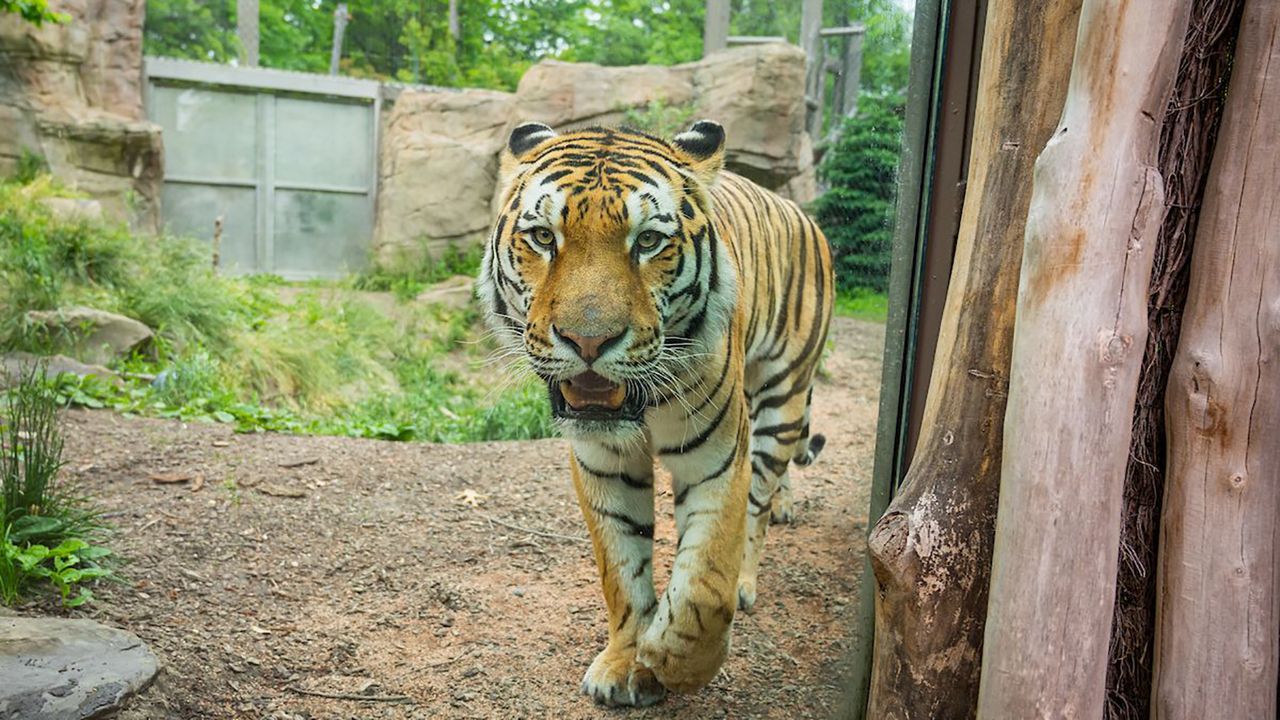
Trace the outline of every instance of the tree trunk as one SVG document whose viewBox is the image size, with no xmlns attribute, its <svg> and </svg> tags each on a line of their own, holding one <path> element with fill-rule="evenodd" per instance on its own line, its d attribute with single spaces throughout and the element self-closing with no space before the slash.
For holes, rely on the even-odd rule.
<svg viewBox="0 0 1280 720">
<path fill-rule="evenodd" d="M 903 486 L 871 534 L 869 547 L 878 587 L 874 670 L 869 716 L 873 718 L 958 718 L 974 716 L 998 490 L 1003 418 L 1025 218 L 1030 201 L 1033 159 L 1050 137 L 1062 110 L 1074 47 L 1080 0 L 994 0 L 988 9 L 966 197 L 957 240 L 956 253 L 918 446 Z"/>
<path fill-rule="evenodd" d="M 1123 487 L 1137 379 L 1147 332 L 1146 301 L 1154 243 L 1163 215 L 1162 180 L 1156 168 L 1160 124 L 1172 87 L 1188 16 L 1189 0 L 1147 3 L 1086 0 L 1081 11 L 1076 51 L 1062 121 L 1037 162 L 1020 282 L 1004 436 L 1002 476 L 978 710 L 982 718 L 1099 718 L 1103 712 L 1109 633 L 1114 602 Z"/>
<path fill-rule="evenodd" d="M 1277 717 L 1277 669 L 1280 658 L 1280 442 L 1280 113 L 1280 6 L 1273 0 L 1246 0 L 1228 98 L 1198 230 L 1181 338 L 1166 395 L 1169 461 L 1160 546 L 1153 717 L 1170 720 Z"/>
<path fill-rule="evenodd" d="M 1106 720 L 1148 720 L 1151 715 L 1153 641 L 1155 633 L 1157 548 L 1166 463 L 1164 396 L 1177 345 L 1186 298 L 1191 256 L 1206 180 L 1221 119 L 1243 0 L 1215 0 L 1193 4 L 1174 91 L 1162 123 L 1159 167 L 1164 183 L 1166 213 L 1156 245 L 1148 301 L 1148 334 L 1135 405 L 1130 453 L 1126 471 L 1122 532 L 1109 662 Z"/>
</svg>

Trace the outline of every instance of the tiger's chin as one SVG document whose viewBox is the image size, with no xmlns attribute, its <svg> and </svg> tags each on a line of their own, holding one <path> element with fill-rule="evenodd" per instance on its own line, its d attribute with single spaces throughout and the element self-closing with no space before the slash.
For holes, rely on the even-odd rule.
<svg viewBox="0 0 1280 720">
<path fill-rule="evenodd" d="M 625 383 L 614 383 L 590 371 L 564 381 L 548 382 L 549 397 L 552 414 L 564 437 L 596 437 L 620 439 L 643 432 L 645 405 L 639 392 Z"/>
</svg>

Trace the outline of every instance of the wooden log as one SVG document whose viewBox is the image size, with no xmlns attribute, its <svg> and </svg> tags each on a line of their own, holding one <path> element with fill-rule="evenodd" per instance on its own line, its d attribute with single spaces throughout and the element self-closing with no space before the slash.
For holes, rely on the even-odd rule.
<svg viewBox="0 0 1280 720">
<path fill-rule="evenodd" d="M 1189 0 L 1146 3 L 1086 0 L 1082 6 L 1075 56 L 1062 121 L 1037 161 L 1021 274 L 1004 436 L 1001 487 L 977 716 L 987 718 L 1099 718 L 1103 712 L 1108 645 L 1114 600 L 1123 486 L 1136 384 L 1147 332 L 1146 301 L 1154 243 L 1163 215 L 1162 180 L 1156 168 L 1160 124 L 1172 87 L 1188 16 Z"/>
<path fill-rule="evenodd" d="M 870 535 L 869 548 L 878 588 L 870 718 L 957 718 L 974 716 L 998 491 L 1003 418 L 1023 236 L 1035 157 L 1051 136 L 1061 112 L 1071 65 L 1080 0 L 994 0 L 988 8 L 966 194 L 920 439 L 913 462 L 897 495 Z"/>
<path fill-rule="evenodd" d="M 1280 412 L 1280 113 L 1280 5 L 1272 0 L 1246 0 L 1226 107 L 1208 182 L 1193 257 L 1182 332 L 1166 395 L 1168 466 L 1159 554 L 1153 717 L 1162 720 L 1277 717 L 1277 685 L 1280 660 Z"/>
</svg>

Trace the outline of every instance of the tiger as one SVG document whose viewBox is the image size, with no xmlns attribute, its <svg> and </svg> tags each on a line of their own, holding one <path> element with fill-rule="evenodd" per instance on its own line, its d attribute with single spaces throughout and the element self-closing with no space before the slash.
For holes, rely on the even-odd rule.
<svg viewBox="0 0 1280 720">
<path fill-rule="evenodd" d="M 695 692 L 715 678 L 727 655 L 735 611 L 753 609 L 762 549 L 769 521 L 791 522 L 794 510 L 788 466 L 811 464 L 826 443 L 823 434 L 809 434 L 813 381 L 828 335 L 834 295 L 832 255 L 824 235 L 797 205 L 725 169 L 725 130 L 707 119 L 668 140 L 634 129 L 597 127 L 559 133 L 543 123 L 524 123 L 511 130 L 499 163 L 499 204 L 475 286 L 483 310 L 502 347 L 518 355 L 547 387 L 552 417 L 569 444 L 572 484 L 589 532 L 608 616 L 608 641 L 586 671 L 580 689 L 603 706 L 645 706 L 661 701 L 668 692 Z M 654 459 L 672 475 L 677 544 L 668 584 L 659 597 L 653 583 Z"/>
</svg>

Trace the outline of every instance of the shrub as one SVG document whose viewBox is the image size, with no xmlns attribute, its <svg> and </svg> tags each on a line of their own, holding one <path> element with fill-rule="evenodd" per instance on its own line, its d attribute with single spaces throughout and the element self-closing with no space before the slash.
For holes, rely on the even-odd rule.
<svg viewBox="0 0 1280 720">
<path fill-rule="evenodd" d="M 829 188 L 814 204 L 815 214 L 832 247 L 838 288 L 846 292 L 862 288 L 884 293 L 887 289 L 892 245 L 897 172 L 901 141 L 903 101 L 899 96 L 862 95 L 859 102 L 857 115 L 845 121 L 837 140 L 827 151 L 818 169 L 819 177 Z"/>
</svg>

